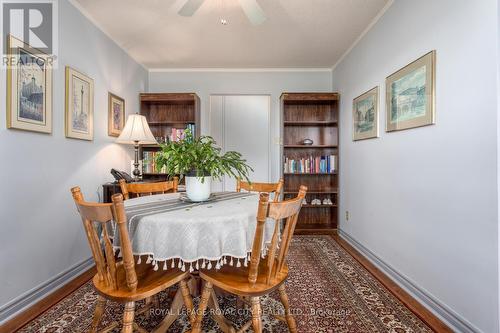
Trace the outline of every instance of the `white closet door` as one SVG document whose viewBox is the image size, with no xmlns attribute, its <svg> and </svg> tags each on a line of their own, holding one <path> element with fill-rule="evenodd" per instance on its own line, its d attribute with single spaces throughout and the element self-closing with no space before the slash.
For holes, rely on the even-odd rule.
<svg viewBox="0 0 500 333">
<path fill-rule="evenodd" d="M 224 113 L 223 96 L 215 95 L 210 96 L 209 131 L 209 135 L 213 137 L 218 145 L 224 150 L 224 139 L 223 135 L 224 123 Z M 215 192 L 223 191 L 223 181 L 218 181 L 212 180 L 212 191 Z"/>
<path fill-rule="evenodd" d="M 270 182 L 270 176 L 270 96 L 229 95 L 219 96 L 211 96 L 210 125 L 210 130 L 211 134 L 222 148 L 224 152 L 233 150 L 240 152 L 254 170 L 250 175 L 251 180 L 257 182 Z M 221 183 L 214 182 L 213 191 L 234 191 L 236 187 L 236 180 L 226 176 Z"/>
</svg>

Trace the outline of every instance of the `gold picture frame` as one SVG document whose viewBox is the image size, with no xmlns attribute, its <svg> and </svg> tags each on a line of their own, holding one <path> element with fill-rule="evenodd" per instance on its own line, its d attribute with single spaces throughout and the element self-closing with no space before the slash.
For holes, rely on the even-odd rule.
<svg viewBox="0 0 500 333">
<path fill-rule="evenodd" d="M 433 50 L 399 70 L 392 74 L 386 78 L 386 132 L 395 131 L 424 126 L 435 124 L 435 83 L 436 51 Z"/>
<path fill-rule="evenodd" d="M 117 95 L 108 92 L 108 136 L 118 137 L 121 133 L 125 124 L 125 100 Z"/>
<path fill-rule="evenodd" d="M 375 138 L 379 138 L 379 87 L 377 86 L 353 99 L 353 109 L 352 113 L 353 125 L 353 141 Z"/>
<path fill-rule="evenodd" d="M 65 72 L 65 137 L 93 141 L 93 124 L 94 102 L 94 83 L 93 79 L 78 71 L 67 66 Z"/>
<path fill-rule="evenodd" d="M 9 61 L 7 68 L 7 93 L 6 97 L 7 103 L 6 122 L 7 128 L 52 134 L 52 82 L 53 76 L 50 56 L 34 48 L 11 35 L 8 35 L 7 42 Z"/>
</svg>

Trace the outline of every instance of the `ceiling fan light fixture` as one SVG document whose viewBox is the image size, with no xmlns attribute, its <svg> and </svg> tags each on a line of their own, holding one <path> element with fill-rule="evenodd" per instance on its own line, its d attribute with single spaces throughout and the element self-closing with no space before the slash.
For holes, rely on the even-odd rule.
<svg viewBox="0 0 500 333">
<path fill-rule="evenodd" d="M 262 9 L 256 0 L 238 0 L 241 7 L 247 17 L 252 24 L 256 26 L 261 24 L 266 21 L 266 17 Z M 193 15 L 202 5 L 207 0 L 185 0 L 183 7 L 178 11 L 179 15 L 189 17 Z M 228 25 L 229 23 L 227 19 L 221 18 L 219 22 L 223 25 Z M 226 0 L 219 0 L 220 7 L 221 11 L 225 9 L 224 2 Z"/>
</svg>

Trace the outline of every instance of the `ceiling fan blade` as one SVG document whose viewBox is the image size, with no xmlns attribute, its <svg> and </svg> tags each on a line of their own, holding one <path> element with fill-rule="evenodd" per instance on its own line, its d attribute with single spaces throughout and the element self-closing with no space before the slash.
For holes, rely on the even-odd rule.
<svg viewBox="0 0 500 333">
<path fill-rule="evenodd" d="M 187 0 L 185 4 L 183 6 L 179 11 L 178 13 L 179 15 L 188 17 L 191 16 L 198 10 L 205 0 Z"/>
<path fill-rule="evenodd" d="M 263 23 L 266 19 L 266 17 L 262 9 L 258 3 L 257 4 L 257 0 L 239 0 L 239 2 L 243 10 L 250 21 L 253 25 L 259 25 Z"/>
</svg>

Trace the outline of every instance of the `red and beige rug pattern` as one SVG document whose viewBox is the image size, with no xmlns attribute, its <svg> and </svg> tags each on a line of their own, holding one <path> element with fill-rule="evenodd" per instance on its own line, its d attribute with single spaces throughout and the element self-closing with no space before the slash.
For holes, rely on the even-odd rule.
<svg viewBox="0 0 500 333">
<path fill-rule="evenodd" d="M 432 332 L 432 330 L 407 308 L 338 244 L 330 236 L 295 236 L 288 257 L 290 274 L 287 285 L 287 290 L 296 320 L 299 332 L 309 333 L 331 332 L 360 333 L 393 332 L 397 333 L 410 332 Z M 90 281 L 24 327 L 20 332 L 86 332 L 90 325 L 97 296 Z M 283 309 L 276 294 L 263 298 L 262 305 L 264 316 L 264 331 L 276 333 L 288 332 L 287 325 L 273 318 L 272 314 L 283 314 Z M 160 309 L 154 309 L 149 319 L 143 314 L 136 317 L 136 321 L 144 328 L 151 330 L 160 322 L 171 301 L 172 292 L 160 293 Z M 248 310 L 236 310 L 236 300 L 232 297 L 219 298 L 221 308 L 227 318 L 234 322 L 238 328 L 250 318 Z M 101 325 L 104 327 L 114 321 L 121 321 L 123 306 L 109 302 Z M 175 324 L 167 331 L 175 333 L 190 330 L 186 315 L 182 314 Z M 220 332 L 216 323 L 207 314 L 203 323 L 203 332 Z"/>
</svg>

